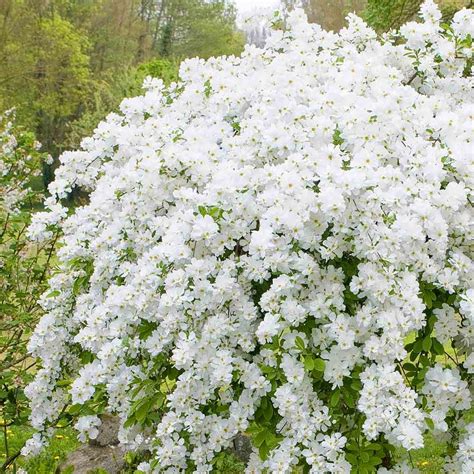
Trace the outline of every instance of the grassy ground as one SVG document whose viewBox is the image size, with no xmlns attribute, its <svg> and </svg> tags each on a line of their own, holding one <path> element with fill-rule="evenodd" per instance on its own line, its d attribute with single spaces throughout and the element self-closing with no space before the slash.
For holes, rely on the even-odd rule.
<svg viewBox="0 0 474 474">
<path fill-rule="evenodd" d="M 75 449 L 79 444 L 72 429 L 60 429 L 56 434 L 47 450 L 42 454 L 36 457 L 28 459 L 20 457 L 15 467 L 10 467 L 9 472 L 13 473 L 20 467 L 24 469 L 30 474 L 53 474 L 61 462 L 66 458 L 67 454 Z M 15 453 L 32 434 L 33 430 L 15 427 L 13 427 L 8 431 L 9 445 L 9 455 Z M 4 442 L 4 433 L 0 434 L 0 466 L 5 460 L 6 456 Z"/>
<path fill-rule="evenodd" d="M 443 456 L 445 452 L 445 445 L 440 443 L 436 442 L 430 434 L 425 437 L 425 448 L 411 452 L 411 457 L 414 467 L 420 470 L 420 472 L 428 474 L 440 474 L 444 472 L 442 468 L 444 464 Z M 407 454 L 400 452 L 401 456 L 405 456 Z"/>
</svg>

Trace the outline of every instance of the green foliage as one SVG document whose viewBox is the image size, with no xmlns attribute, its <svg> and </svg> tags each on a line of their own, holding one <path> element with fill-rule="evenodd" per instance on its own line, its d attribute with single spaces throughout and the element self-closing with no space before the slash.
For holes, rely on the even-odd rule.
<svg viewBox="0 0 474 474">
<path fill-rule="evenodd" d="M 235 25 L 235 8 L 226 0 L 158 0 L 154 1 L 122 0 L 56 0 L 45 2 L 25 2 L 21 0 L 10 0 L 0 4 L 0 107 L 6 109 L 15 106 L 19 123 L 35 132 L 45 149 L 55 157 L 65 149 L 77 147 L 83 137 L 88 135 L 107 114 L 116 109 L 123 98 L 140 94 L 142 79 L 147 75 L 162 77 L 166 84 L 177 79 L 178 63 L 184 58 L 198 56 L 206 58 L 223 54 L 239 54 L 245 41 Z M 46 166 L 45 182 L 51 181 L 52 169 Z"/>
<path fill-rule="evenodd" d="M 175 0 L 171 2 L 176 12 L 174 16 L 177 20 L 170 20 L 166 27 L 174 39 L 182 38 L 178 41 L 173 41 L 167 51 L 172 55 L 179 57 L 192 57 L 196 56 L 207 58 L 212 56 L 238 54 L 242 51 L 244 44 L 244 36 L 234 29 L 235 12 L 232 6 L 222 0 L 207 2 L 192 0 Z"/>
<path fill-rule="evenodd" d="M 366 9 L 364 13 L 364 17 L 369 24 L 378 31 L 386 31 L 392 28 L 396 28 L 400 26 L 405 22 L 412 18 L 419 10 L 422 0 L 368 0 Z"/>
<path fill-rule="evenodd" d="M 42 18 L 32 15 L 24 5 L 16 10 L 17 16 L 9 22 L 4 21 L 11 29 L 5 28 L 0 49 L 0 95 L 3 108 L 15 107 L 17 111 L 17 120 L 25 127 L 34 130 L 45 148 L 52 153 L 60 152 L 66 123 L 79 113 L 81 105 L 89 94 L 92 86 L 87 50 L 89 45 L 87 37 L 78 32 L 70 22 L 57 16 Z"/>
<path fill-rule="evenodd" d="M 382 32 L 398 28 L 407 21 L 416 19 L 418 13 L 423 0 L 368 0 L 366 9 L 363 14 L 364 19 L 375 29 L 379 32 Z M 468 6 L 473 3 L 469 0 L 441 0 L 437 2 L 441 8 L 445 21 L 450 20 L 456 11 Z"/>
<path fill-rule="evenodd" d="M 366 0 L 333 0 L 329 1 L 325 0 L 302 0 L 302 3 L 308 16 L 309 22 L 314 22 L 319 24 L 324 28 L 329 30 L 338 31 L 344 26 L 346 14 L 354 12 L 360 13 L 366 5 Z M 301 2 L 298 0 L 283 0 L 283 4 L 288 7 L 292 8 Z"/>
<path fill-rule="evenodd" d="M 0 311 L 2 315 L 0 322 L 0 403 L 4 443 L 7 459 L 12 453 L 9 444 L 9 435 L 15 427 L 20 427 L 27 422 L 29 411 L 23 388 L 32 378 L 35 361 L 28 357 L 26 346 L 28 339 L 40 316 L 40 309 L 37 303 L 38 298 L 46 290 L 46 280 L 49 275 L 53 261 L 55 238 L 40 245 L 29 242 L 26 236 L 26 229 L 29 224 L 31 212 L 41 204 L 43 192 L 30 189 L 31 181 L 40 171 L 44 155 L 38 151 L 38 145 L 33 134 L 15 128 L 11 121 L 13 117 L 11 113 L 1 117 L 0 142 L 0 167 L 3 171 L 0 175 Z"/>
<path fill-rule="evenodd" d="M 147 76 L 153 76 L 151 77 L 161 78 L 166 85 L 168 85 L 173 82 L 177 81 L 179 76 L 179 61 L 172 59 L 157 58 L 145 63 L 140 65 L 137 69 L 137 73 L 139 74 L 139 78 L 141 79 Z"/>
</svg>

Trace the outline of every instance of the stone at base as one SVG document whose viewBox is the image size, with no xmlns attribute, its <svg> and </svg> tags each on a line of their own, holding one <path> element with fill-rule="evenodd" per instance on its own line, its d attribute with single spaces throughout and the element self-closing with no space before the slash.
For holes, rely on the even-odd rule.
<svg viewBox="0 0 474 474">
<path fill-rule="evenodd" d="M 241 461 L 246 464 L 247 464 L 250 458 L 252 451 L 252 445 L 249 437 L 243 434 L 238 434 L 233 441 L 233 446 L 232 451 L 235 456 Z"/>
<path fill-rule="evenodd" d="M 65 462 L 61 464 L 58 471 L 62 474 L 67 468 L 74 467 L 73 474 L 87 474 L 97 469 L 103 469 L 109 474 L 119 474 L 125 468 L 126 464 L 124 459 L 126 451 L 119 447 L 113 446 L 102 447 L 98 446 L 85 445 L 80 448 L 69 455 Z"/>
<path fill-rule="evenodd" d="M 110 446 L 119 444 L 118 434 L 120 425 L 120 419 L 116 416 L 115 416 L 105 414 L 100 416 L 101 424 L 99 428 L 99 432 L 97 438 L 89 440 L 89 444 L 93 446 Z"/>
</svg>

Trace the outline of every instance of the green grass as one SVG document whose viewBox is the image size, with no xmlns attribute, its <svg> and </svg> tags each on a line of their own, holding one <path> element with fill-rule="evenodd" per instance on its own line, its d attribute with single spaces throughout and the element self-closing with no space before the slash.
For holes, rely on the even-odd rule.
<svg viewBox="0 0 474 474">
<path fill-rule="evenodd" d="M 27 459 L 23 457 L 18 458 L 17 462 L 6 471 L 14 474 L 18 468 L 23 468 L 30 474 L 53 474 L 61 462 L 66 458 L 67 454 L 79 446 L 76 435 L 72 429 L 68 428 L 64 429 L 59 429 L 51 441 L 50 445 L 41 455 Z M 9 456 L 15 453 L 22 447 L 24 443 L 34 431 L 28 428 L 12 427 L 8 430 L 9 448 Z M 6 456 L 4 441 L 4 432 L 0 433 L 0 466 L 5 462 Z"/>
<path fill-rule="evenodd" d="M 444 443 L 440 443 L 434 439 L 430 433 L 425 436 L 425 448 L 411 452 L 411 460 L 415 468 L 419 469 L 420 472 L 430 474 L 443 474 L 444 456 L 446 447 Z M 398 450 L 398 453 L 401 458 L 405 458 L 407 455 L 406 451 L 402 450 Z"/>
</svg>

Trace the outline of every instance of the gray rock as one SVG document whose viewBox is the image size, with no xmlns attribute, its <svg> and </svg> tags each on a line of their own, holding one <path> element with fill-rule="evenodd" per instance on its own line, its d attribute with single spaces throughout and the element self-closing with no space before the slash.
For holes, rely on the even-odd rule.
<svg viewBox="0 0 474 474">
<path fill-rule="evenodd" d="M 241 461 L 246 464 L 247 464 L 250 458 L 252 451 L 252 445 L 250 439 L 247 435 L 242 434 L 238 434 L 233 441 L 233 447 L 232 451 L 235 456 Z"/>
<path fill-rule="evenodd" d="M 118 432 L 120 423 L 118 417 L 110 415 L 102 415 L 99 429 L 99 433 L 96 439 L 89 441 L 89 444 L 81 446 L 80 448 L 70 454 L 64 463 L 59 467 L 58 471 L 63 472 L 67 469 L 73 468 L 74 474 L 87 474 L 100 468 L 110 474 L 118 474 L 125 468 L 126 464 L 124 459 L 126 452 L 123 448 L 119 447 Z"/>
<path fill-rule="evenodd" d="M 118 434 L 120 422 L 118 417 L 106 414 L 100 417 L 102 423 L 99 428 L 99 432 L 98 437 L 94 439 L 89 441 L 90 446 L 114 446 L 119 444 Z"/>
<path fill-rule="evenodd" d="M 119 447 L 115 446 L 97 446 L 85 445 L 70 454 L 66 460 L 59 468 L 59 472 L 63 472 L 67 469 L 73 467 L 73 474 L 87 474 L 97 469 L 103 469 L 109 474 L 119 474 L 125 468 L 126 464 L 124 458 L 126 451 Z"/>
</svg>

